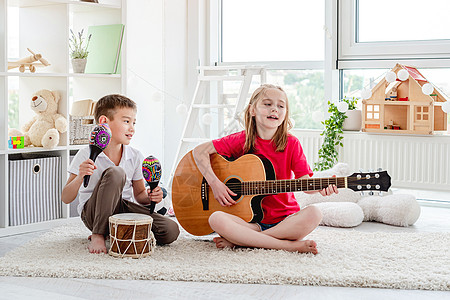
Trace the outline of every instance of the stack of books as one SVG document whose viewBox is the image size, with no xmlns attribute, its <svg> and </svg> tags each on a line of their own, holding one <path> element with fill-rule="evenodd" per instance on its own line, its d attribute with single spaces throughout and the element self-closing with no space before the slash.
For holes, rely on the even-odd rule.
<svg viewBox="0 0 450 300">
<path fill-rule="evenodd" d="M 71 111 L 70 115 L 73 116 L 83 117 L 88 116 L 93 116 L 96 102 L 91 99 L 87 99 L 85 100 L 81 100 L 75 101 L 72 105 Z"/>
</svg>

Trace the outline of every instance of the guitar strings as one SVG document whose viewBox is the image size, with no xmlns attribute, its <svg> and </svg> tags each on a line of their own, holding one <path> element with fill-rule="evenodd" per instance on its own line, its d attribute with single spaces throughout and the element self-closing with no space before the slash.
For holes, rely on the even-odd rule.
<svg viewBox="0 0 450 300">
<path fill-rule="evenodd" d="M 329 180 L 336 181 L 336 185 L 345 185 L 345 182 L 338 182 L 347 179 L 347 186 L 354 186 L 358 185 L 354 182 L 358 182 L 362 185 L 360 181 L 369 180 L 368 178 L 363 177 L 359 178 L 356 176 L 351 176 L 347 177 L 341 177 L 319 178 L 292 179 L 282 180 L 270 180 L 252 181 L 248 181 L 233 183 L 226 184 L 228 188 L 229 188 L 235 192 L 243 194 L 246 191 L 251 190 L 253 191 L 258 189 L 267 192 L 273 190 L 274 192 L 278 189 L 287 189 L 290 187 L 294 186 L 303 188 L 305 185 L 306 189 L 301 189 L 302 190 L 308 190 L 307 187 L 313 186 L 315 190 L 325 188 L 330 184 Z M 319 185 L 320 188 L 316 189 L 316 185 Z M 325 186 L 325 180 L 328 181 Z M 206 184 L 208 188 L 210 184 Z M 285 184 L 291 182 L 287 185 Z"/>
</svg>

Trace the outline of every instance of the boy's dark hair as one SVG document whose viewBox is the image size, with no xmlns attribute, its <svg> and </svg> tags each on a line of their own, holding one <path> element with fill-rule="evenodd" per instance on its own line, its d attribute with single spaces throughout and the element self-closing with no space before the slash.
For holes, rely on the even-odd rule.
<svg viewBox="0 0 450 300">
<path fill-rule="evenodd" d="M 111 94 L 103 97 L 98 100 L 95 106 L 94 112 L 95 120 L 99 124 L 99 116 L 105 115 L 108 119 L 112 120 L 117 108 L 131 108 L 135 110 L 137 109 L 136 103 L 132 100 L 122 95 L 116 94 Z"/>
</svg>

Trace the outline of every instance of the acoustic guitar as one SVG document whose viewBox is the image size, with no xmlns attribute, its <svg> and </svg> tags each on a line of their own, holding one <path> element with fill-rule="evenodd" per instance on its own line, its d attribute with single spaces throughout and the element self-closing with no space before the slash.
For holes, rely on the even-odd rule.
<svg viewBox="0 0 450 300">
<path fill-rule="evenodd" d="M 192 150 L 181 159 L 174 174 L 172 188 L 172 204 L 178 221 L 185 230 L 194 235 L 206 235 L 213 232 L 208 222 L 209 216 L 216 211 L 223 211 L 240 217 L 247 222 L 260 222 L 263 218 L 263 211 L 261 205 L 263 198 L 268 195 L 281 193 L 303 191 L 313 191 L 320 190 L 332 184 L 340 188 L 349 188 L 355 191 L 366 191 L 370 190 L 381 191 L 387 191 L 391 184 L 391 179 L 386 171 L 367 173 L 355 173 L 348 177 L 315 178 L 282 180 L 275 180 L 275 173 L 272 163 L 266 158 L 251 154 L 244 155 L 234 161 L 230 161 L 217 154 L 211 155 L 211 163 L 213 171 L 221 181 L 237 195 L 232 197 L 237 203 L 229 207 L 222 207 L 215 198 L 212 191 L 195 163 Z"/>
</svg>

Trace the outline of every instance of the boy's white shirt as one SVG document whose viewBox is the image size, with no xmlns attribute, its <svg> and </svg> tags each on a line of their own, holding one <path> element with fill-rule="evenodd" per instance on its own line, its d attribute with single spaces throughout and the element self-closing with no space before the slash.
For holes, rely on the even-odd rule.
<svg viewBox="0 0 450 300">
<path fill-rule="evenodd" d="M 122 194 L 122 198 L 127 200 L 136 202 L 134 199 L 133 194 L 132 181 L 143 179 L 142 168 L 142 164 L 144 157 L 140 151 L 128 145 L 123 145 L 123 151 L 119 166 L 123 168 L 126 174 L 126 182 Z M 81 185 L 78 193 L 79 195 L 79 203 L 77 209 L 80 216 L 85 204 L 89 199 L 103 172 L 108 168 L 115 165 L 102 151 L 98 156 L 95 162 L 97 169 L 95 169 L 93 174 L 90 176 L 89 185 L 85 188 L 83 184 Z M 78 175 L 79 171 L 79 167 L 81 163 L 89 158 L 90 152 L 89 145 L 87 147 L 80 149 L 75 156 L 69 167 L 68 172 L 73 174 Z"/>
</svg>

